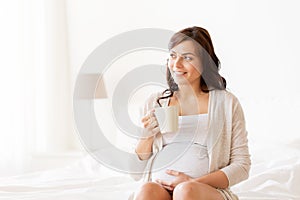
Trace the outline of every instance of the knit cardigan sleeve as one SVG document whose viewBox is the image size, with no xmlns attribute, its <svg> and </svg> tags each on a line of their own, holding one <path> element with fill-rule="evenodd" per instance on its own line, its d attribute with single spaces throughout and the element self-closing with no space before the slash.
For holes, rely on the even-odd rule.
<svg viewBox="0 0 300 200">
<path fill-rule="evenodd" d="M 248 143 L 247 134 L 244 115 L 242 108 L 237 98 L 233 96 L 232 103 L 232 116 L 231 137 L 230 154 L 229 165 L 221 169 L 226 175 L 229 181 L 229 187 L 234 185 L 248 178 L 251 162 L 248 147 Z"/>
<path fill-rule="evenodd" d="M 130 173 L 131 177 L 138 182 L 142 177 L 144 181 L 148 181 L 150 180 L 152 164 L 153 159 L 157 153 L 161 150 L 162 146 L 162 139 L 161 134 L 157 134 L 153 143 L 152 148 L 152 156 L 147 160 L 140 160 L 135 151 L 135 158 L 130 161 L 131 168 L 143 173 Z M 145 102 L 143 108 L 143 115 L 146 115 L 148 111 L 149 111 L 154 108 L 159 107 L 159 105 L 157 102 L 157 98 L 163 95 L 163 93 L 161 92 L 157 92 L 150 95 Z M 167 106 L 168 103 L 168 99 L 164 99 L 159 102 L 164 106 Z"/>
</svg>

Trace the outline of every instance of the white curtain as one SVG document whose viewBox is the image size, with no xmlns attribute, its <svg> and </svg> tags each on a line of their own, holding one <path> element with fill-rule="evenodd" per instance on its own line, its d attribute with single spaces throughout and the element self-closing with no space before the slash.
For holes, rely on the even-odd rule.
<svg viewBox="0 0 300 200">
<path fill-rule="evenodd" d="M 61 153 L 78 148 L 74 131 L 74 127 L 72 115 L 72 99 L 71 76 L 68 55 L 68 44 L 65 2 L 64 0 L 12 0 L 8 1 L 1 1 L 0 6 L 1 34 L 0 38 L 1 44 L 0 50 L 2 59 L 0 61 L 1 65 L 0 82 L 1 94 L 0 115 L 1 119 L 0 136 L 0 176 L 22 173 L 30 170 L 31 160 L 35 155 L 46 154 Z"/>
</svg>

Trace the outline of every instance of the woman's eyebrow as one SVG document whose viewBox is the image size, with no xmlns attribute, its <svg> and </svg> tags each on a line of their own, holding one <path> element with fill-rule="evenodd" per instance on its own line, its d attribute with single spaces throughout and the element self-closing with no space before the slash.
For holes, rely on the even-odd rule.
<svg viewBox="0 0 300 200">
<path fill-rule="evenodd" d="M 180 55 L 186 55 L 190 54 L 196 56 L 192 53 L 188 52 L 187 53 L 183 53 Z"/>
<path fill-rule="evenodd" d="M 186 55 L 190 54 L 195 56 L 196 55 L 190 52 L 185 52 L 187 53 L 183 53 L 179 55 Z M 177 54 L 177 52 L 173 50 L 170 51 Z"/>
</svg>

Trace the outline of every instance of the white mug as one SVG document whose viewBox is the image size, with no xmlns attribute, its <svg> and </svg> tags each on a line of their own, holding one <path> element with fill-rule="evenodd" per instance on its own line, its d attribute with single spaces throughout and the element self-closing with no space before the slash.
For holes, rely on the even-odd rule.
<svg viewBox="0 0 300 200">
<path fill-rule="evenodd" d="M 167 107 L 161 107 L 155 108 L 155 115 L 157 119 L 160 129 L 161 133 L 174 132 L 178 130 L 178 110 L 177 106 L 169 106 Z"/>
</svg>

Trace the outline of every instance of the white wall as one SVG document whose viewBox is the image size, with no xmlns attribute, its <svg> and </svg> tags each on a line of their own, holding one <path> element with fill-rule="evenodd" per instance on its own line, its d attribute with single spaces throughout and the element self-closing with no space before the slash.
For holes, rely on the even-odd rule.
<svg viewBox="0 0 300 200">
<path fill-rule="evenodd" d="M 72 85 L 81 66 L 90 53 L 106 40 L 123 32 L 141 28 L 160 28 L 176 31 L 194 25 L 206 27 L 211 34 L 217 54 L 222 62 L 221 74 L 228 80 L 228 89 L 238 96 L 244 108 L 248 126 L 251 152 L 256 158 L 258 154 L 265 158 L 272 156 L 284 157 L 289 148 L 300 148 L 300 141 L 298 121 L 300 110 L 300 88 L 298 56 L 300 43 L 299 12 L 299 4 L 297 0 L 281 1 L 277 0 L 227 1 L 218 0 L 204 1 L 150 1 L 58 0 L 14 0 L 10 1 L 0 1 L 1 40 L 0 51 L 2 56 L 0 80 L 1 96 L 1 106 L 0 176 L 22 172 L 28 166 L 33 152 L 60 153 L 70 150 L 81 149 L 73 125 L 71 101 Z M 138 51 L 118 59 L 110 68 L 105 78 L 108 96 L 111 97 L 114 88 L 122 76 L 134 67 L 149 63 L 162 65 L 165 61 L 165 54 L 157 51 Z M 106 125 L 108 137 L 113 140 L 122 141 L 109 133 L 115 127 L 113 119 L 109 118 L 109 99 L 101 99 L 96 104 L 96 112 Z M 286 146 L 287 150 L 283 152 L 281 146 Z M 141 104 L 141 98 L 135 99 Z M 147 94 L 139 91 L 142 96 Z"/>
<path fill-rule="evenodd" d="M 299 37 L 300 33 L 299 21 L 300 15 L 298 11 L 299 3 L 295 0 L 282 1 L 278 0 L 268 1 L 264 0 L 242 1 L 235 0 L 225 1 L 173 1 L 162 1 L 158 0 L 150 1 L 141 1 L 137 0 L 129 1 L 67 0 L 67 11 L 70 60 L 74 79 L 84 61 L 95 48 L 111 37 L 126 31 L 142 28 L 162 28 L 176 31 L 193 25 L 205 27 L 211 34 L 217 54 L 221 60 L 222 66 L 221 72 L 228 81 L 228 87 L 240 100 L 244 108 L 249 132 L 250 143 L 254 152 L 255 146 L 270 143 L 274 145 L 289 144 L 296 140 L 300 141 L 298 121 L 300 110 L 300 92 L 299 65 L 298 60 L 300 41 Z M 113 90 L 113 85 L 107 84 L 108 90 Z M 139 59 L 134 61 L 138 63 Z"/>
</svg>

